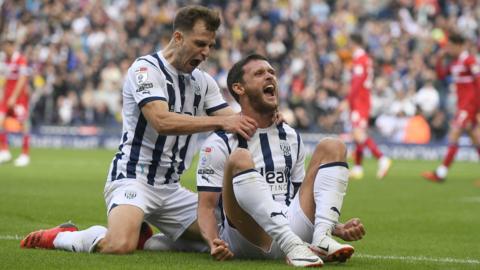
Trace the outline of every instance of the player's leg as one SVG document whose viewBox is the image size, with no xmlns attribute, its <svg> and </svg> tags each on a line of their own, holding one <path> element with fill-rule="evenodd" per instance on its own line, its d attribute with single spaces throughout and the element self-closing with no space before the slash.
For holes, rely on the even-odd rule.
<svg viewBox="0 0 480 270">
<path fill-rule="evenodd" d="M 354 157 L 354 166 L 351 170 L 350 175 L 352 179 L 362 179 L 364 175 L 363 166 L 362 167 L 363 158 L 364 146 L 367 135 L 365 129 L 363 128 L 358 127 L 354 127 L 352 131 L 352 136 L 355 144 Z"/>
<path fill-rule="evenodd" d="M 286 255 L 288 263 L 297 266 L 320 266 L 324 263 L 309 250 L 306 244 L 296 235 L 291 231 L 286 214 L 286 208 L 273 200 L 269 186 L 261 175 L 256 170 L 250 152 L 242 147 L 234 151 L 230 156 L 225 168 L 224 183 L 222 193 L 223 203 L 228 222 L 239 231 L 242 236 L 255 245 L 267 251 L 271 248 L 272 238 Z"/>
<path fill-rule="evenodd" d="M 145 242 L 144 250 L 166 251 L 209 252 L 209 246 L 203 241 L 197 221 L 198 195 L 178 185 L 178 188 L 173 189 L 171 188 L 160 189 L 156 192 L 166 193 L 162 195 L 163 199 L 162 208 L 145 218 L 149 223 L 157 227 L 162 233 L 156 234 Z"/>
<path fill-rule="evenodd" d="M 10 152 L 8 148 L 8 142 L 7 133 L 4 126 L 6 117 L 6 111 L 3 105 L 1 103 L 0 105 L 0 164 L 3 163 L 10 161 L 12 157 Z"/>
<path fill-rule="evenodd" d="M 307 170 L 305 178 L 299 190 L 299 200 L 301 209 L 314 226 L 312 241 L 313 249 L 326 261 L 345 261 L 353 254 L 354 250 L 352 246 L 344 244 L 340 244 L 331 237 L 334 226 L 338 223 L 341 209 L 348 184 L 348 166 L 346 162 L 346 147 L 344 143 L 338 139 L 328 138 L 321 141 L 317 146 L 313 154 Z"/>
<path fill-rule="evenodd" d="M 17 120 L 21 123 L 22 131 L 22 151 L 18 158 L 14 160 L 14 165 L 18 167 L 23 167 L 29 165 L 30 161 L 30 157 L 29 153 L 30 147 L 30 120 L 28 114 L 28 106 L 25 106 L 21 104 L 17 105 L 18 106 L 23 106 L 21 110 L 16 110 L 19 111 L 16 115 Z"/>
<path fill-rule="evenodd" d="M 120 205 L 111 210 L 108 219 L 108 230 L 104 236 L 100 235 L 94 240 L 90 251 L 95 252 L 114 254 L 126 254 L 135 251 L 138 243 L 139 233 L 144 216 L 143 210 L 133 205 Z"/>
<path fill-rule="evenodd" d="M 433 171 L 422 172 L 422 176 L 426 179 L 433 182 L 444 182 L 448 174 L 448 171 L 454 160 L 455 156 L 458 151 L 458 141 L 463 131 L 462 126 L 452 125 L 449 135 L 449 145 L 445 156 L 443 160 L 441 165 L 440 165 Z"/>
</svg>

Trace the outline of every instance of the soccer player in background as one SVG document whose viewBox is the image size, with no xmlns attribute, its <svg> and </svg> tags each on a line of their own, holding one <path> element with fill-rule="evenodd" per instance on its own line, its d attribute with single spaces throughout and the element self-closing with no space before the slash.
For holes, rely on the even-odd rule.
<svg viewBox="0 0 480 270">
<path fill-rule="evenodd" d="M 298 133 L 285 123 L 276 124 L 271 120 L 278 108 L 278 84 L 274 69 L 263 56 L 253 54 L 236 63 L 229 72 L 227 80 L 228 89 L 241 106 L 243 114 L 255 119 L 258 124 L 257 131 L 248 142 L 240 135 L 222 131 L 217 131 L 209 136 L 201 148 L 197 173 L 197 188 L 199 196 L 198 222 L 203 236 L 210 246 L 212 256 L 219 260 L 224 260 L 233 257 L 253 259 L 258 258 L 276 259 L 285 257 L 289 265 L 309 267 L 323 265 L 323 261 L 346 261 L 355 251 L 352 246 L 339 243 L 332 238 L 332 234 L 349 241 L 361 239 L 365 233 L 363 226 L 358 219 L 353 219 L 345 224 L 338 223 L 343 200 L 348 184 L 348 166 L 346 162 L 346 145 L 338 139 L 329 138 L 320 141 L 314 152 L 306 173 L 304 168 L 305 156 L 303 143 Z M 224 211 L 223 225 L 219 231 L 215 212 L 221 200 Z M 227 249 L 218 249 L 216 244 L 226 242 Z"/>
<path fill-rule="evenodd" d="M 30 126 L 29 119 L 29 114 L 28 69 L 28 65 L 26 57 L 19 52 L 16 48 L 15 40 L 8 36 L 2 43 L 2 49 L 5 58 L 0 65 L 0 76 L 4 77 L 4 85 L 0 89 L 0 164 L 5 163 L 11 160 L 12 156 L 9 150 L 7 129 L 5 127 L 5 121 L 7 117 L 13 117 L 20 123 L 23 136 L 22 151 L 18 158 L 14 160 L 14 165 L 18 167 L 26 166 L 30 163 L 29 150 L 29 142 L 30 138 L 29 131 Z"/>
<path fill-rule="evenodd" d="M 80 232 L 74 224 L 64 224 L 51 229 L 32 232 L 19 244 L 24 248 L 36 248 L 59 249 L 76 252 L 95 252 L 117 254 L 131 253 L 137 248 L 141 248 L 149 235 L 148 230 L 142 230 L 144 220 L 155 226 L 173 241 L 180 238 L 202 241 L 197 223 L 197 195 L 181 186 L 179 182 L 182 174 L 189 166 L 194 155 L 197 133 L 222 129 L 249 138 L 256 130 L 256 122 L 249 117 L 237 114 L 229 107 L 220 94 L 218 85 L 210 75 L 197 68 L 209 55 L 215 44 L 216 31 L 220 24 L 219 12 L 200 6 L 188 6 L 178 10 L 173 23 L 173 32 L 170 42 L 163 50 L 138 58 L 129 68 L 123 88 L 123 128 L 119 150 L 112 160 L 104 192 L 107 208 L 108 228 L 96 225 Z"/>
<path fill-rule="evenodd" d="M 350 45 L 353 56 L 351 75 L 350 90 L 347 99 L 350 110 L 350 117 L 352 128 L 352 136 L 355 144 L 354 159 L 355 164 L 349 175 L 354 179 L 362 179 L 364 174 L 362 165 L 364 148 L 368 148 L 378 161 L 377 178 L 382 180 L 386 175 L 391 166 L 392 162 L 388 157 L 384 156 L 373 139 L 368 134 L 368 123 L 370 111 L 370 91 L 372 87 L 374 73 L 372 60 L 364 49 L 362 37 L 358 34 L 352 34 L 350 37 Z"/>
<path fill-rule="evenodd" d="M 456 87 L 457 99 L 457 110 L 450 127 L 449 140 L 449 144 L 447 152 L 442 163 L 433 171 L 428 171 L 421 174 L 426 179 L 435 182 L 441 182 L 445 181 L 449 169 L 453 162 L 458 149 L 458 141 L 463 132 L 467 132 L 480 157 L 480 128 L 478 124 L 477 115 L 480 111 L 480 66 L 474 55 L 470 54 L 466 47 L 466 41 L 464 37 L 457 33 L 452 33 L 449 37 L 449 42 L 445 50 L 441 50 L 437 62 L 436 69 L 439 79 L 443 80 L 450 74 Z M 444 57 L 446 54 L 454 59 L 449 65 L 444 65 Z"/>
</svg>

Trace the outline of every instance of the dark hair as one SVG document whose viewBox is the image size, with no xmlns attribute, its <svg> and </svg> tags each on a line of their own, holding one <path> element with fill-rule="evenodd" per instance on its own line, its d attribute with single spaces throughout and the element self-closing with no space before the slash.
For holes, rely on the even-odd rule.
<svg viewBox="0 0 480 270">
<path fill-rule="evenodd" d="M 456 32 L 452 32 L 449 36 L 448 38 L 450 42 L 455 43 L 453 44 L 461 45 L 465 43 L 465 39 L 461 34 Z"/>
<path fill-rule="evenodd" d="M 217 30 L 220 25 L 220 19 L 219 12 L 202 6 L 195 5 L 191 5 L 179 9 L 174 19 L 173 26 L 174 31 L 178 30 L 183 31 L 191 31 L 198 20 L 204 21 L 206 26 L 207 30 L 213 32 Z"/>
<path fill-rule="evenodd" d="M 244 72 L 243 67 L 251 61 L 256 60 L 263 60 L 268 61 L 268 60 L 265 56 L 258 54 L 250 54 L 244 58 L 234 64 L 229 71 L 227 77 L 227 86 L 230 93 L 238 103 L 239 100 L 239 96 L 233 90 L 233 84 L 238 83 L 244 83 L 243 78 Z"/>
<path fill-rule="evenodd" d="M 357 33 L 354 33 L 350 35 L 350 40 L 356 44 L 361 46 L 365 45 L 363 43 L 363 39 L 361 35 Z"/>
</svg>

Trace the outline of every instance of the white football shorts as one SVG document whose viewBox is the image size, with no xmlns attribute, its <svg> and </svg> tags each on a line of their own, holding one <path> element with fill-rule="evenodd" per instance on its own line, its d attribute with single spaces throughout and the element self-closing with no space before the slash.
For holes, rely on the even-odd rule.
<svg viewBox="0 0 480 270">
<path fill-rule="evenodd" d="M 224 225 L 220 232 L 220 238 L 227 242 L 230 246 L 230 250 L 234 253 L 236 258 L 257 259 L 280 259 L 285 257 L 285 255 L 276 242 L 272 242 L 272 245 L 270 251 L 266 252 L 246 239 L 234 228 L 225 220 Z M 290 206 L 286 207 L 287 215 L 291 229 L 297 235 L 305 242 L 311 243 L 314 229 L 314 226 L 300 207 L 299 194 L 297 194 L 294 198 Z"/>
<path fill-rule="evenodd" d="M 153 186 L 138 180 L 125 178 L 107 183 L 104 190 L 104 195 L 107 208 L 107 215 L 113 207 L 120 205 L 132 205 L 138 207 L 143 210 L 147 222 L 156 227 L 163 233 L 169 237 L 174 241 L 180 237 L 184 232 L 197 218 L 198 195 L 195 193 L 183 187 L 178 183 Z"/>
</svg>

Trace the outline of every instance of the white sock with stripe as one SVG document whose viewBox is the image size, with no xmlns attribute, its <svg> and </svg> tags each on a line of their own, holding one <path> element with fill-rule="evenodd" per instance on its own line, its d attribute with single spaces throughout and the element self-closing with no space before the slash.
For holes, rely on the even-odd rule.
<svg viewBox="0 0 480 270">
<path fill-rule="evenodd" d="M 96 225 L 82 231 L 68 232 L 62 232 L 57 235 L 53 243 L 56 249 L 66 250 L 73 252 L 91 252 L 93 251 L 92 247 L 96 246 L 100 239 L 104 238 L 107 230 L 108 229 L 103 226 Z"/>
<path fill-rule="evenodd" d="M 286 254 L 295 246 L 304 242 L 296 235 L 292 231 L 286 216 L 286 208 L 273 200 L 269 185 L 266 183 L 264 178 L 256 171 L 252 169 L 240 173 L 233 177 L 233 188 L 237 201 L 244 211 L 245 211 L 258 223 L 273 240 L 277 242 L 281 249 Z"/>
<path fill-rule="evenodd" d="M 349 172 L 347 163 L 343 162 L 332 162 L 320 166 L 315 179 L 314 188 L 314 199 L 316 204 L 314 230 L 312 244 L 317 244 L 322 240 L 325 235 L 330 235 L 334 227 L 338 222 L 344 198 L 348 184 L 348 176 Z"/>
</svg>

